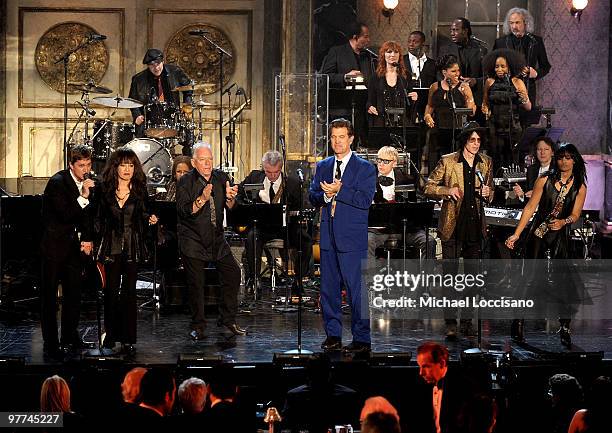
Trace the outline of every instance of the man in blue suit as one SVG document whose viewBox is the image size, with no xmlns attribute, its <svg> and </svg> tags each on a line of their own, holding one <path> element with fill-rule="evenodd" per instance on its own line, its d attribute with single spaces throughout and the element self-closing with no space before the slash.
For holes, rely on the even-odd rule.
<svg viewBox="0 0 612 433">
<path fill-rule="evenodd" d="M 367 258 L 367 245 L 368 211 L 373 199 L 376 187 L 376 169 L 372 164 L 353 154 L 350 147 L 354 138 L 354 132 L 351 123 L 344 119 L 335 119 L 330 126 L 330 140 L 335 155 L 317 163 L 316 172 L 311 184 L 309 197 L 312 204 L 317 207 L 321 207 L 320 247 L 321 251 L 321 304 L 325 329 L 327 337 L 321 346 L 325 351 L 341 350 L 356 353 L 370 351 L 371 347 L 369 315 L 367 300 L 367 294 L 361 273 L 362 261 Z M 346 288 L 352 315 L 351 329 L 353 337 L 352 343 L 342 348 L 342 332 L 341 289 Z"/>
</svg>

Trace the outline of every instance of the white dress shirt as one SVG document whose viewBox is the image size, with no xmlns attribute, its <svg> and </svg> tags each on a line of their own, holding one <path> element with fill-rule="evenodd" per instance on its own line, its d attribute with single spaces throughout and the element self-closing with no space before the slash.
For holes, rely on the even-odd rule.
<svg viewBox="0 0 612 433">
<path fill-rule="evenodd" d="M 417 57 L 410 53 L 408 53 L 412 72 L 412 75 L 416 77 L 417 81 L 420 77 L 420 72 L 423 68 L 426 61 L 427 61 L 427 57 L 424 53 L 421 57 L 417 59 Z"/>
<path fill-rule="evenodd" d="M 277 194 L 280 188 L 281 182 L 281 176 L 279 176 L 273 184 L 266 175 L 263 182 L 264 188 L 259 191 L 259 196 L 262 201 L 269 204 L 271 203 L 269 191 L 271 184 L 275 194 Z"/>
<path fill-rule="evenodd" d="M 437 433 L 441 433 L 440 421 L 441 405 L 442 403 L 443 389 L 438 389 L 437 385 L 433 386 L 432 396 L 433 412 L 435 425 Z"/>
<path fill-rule="evenodd" d="M 390 173 L 387 175 L 383 175 L 379 173 L 379 176 L 385 176 L 390 178 L 393 179 L 393 183 L 389 186 L 386 186 L 380 185 L 382 190 L 384 200 L 391 201 L 395 200 L 395 181 L 394 170 L 392 169 Z"/>
<path fill-rule="evenodd" d="M 340 166 L 341 179 L 343 175 L 347 165 L 351 157 L 353 152 L 349 151 L 350 152 L 341 159 L 342 163 Z M 336 170 L 338 158 L 334 158 L 334 163 L 333 172 L 334 180 L 335 178 Z M 332 201 L 333 197 L 329 197 L 324 193 L 323 197 L 325 202 L 328 203 Z"/>
</svg>

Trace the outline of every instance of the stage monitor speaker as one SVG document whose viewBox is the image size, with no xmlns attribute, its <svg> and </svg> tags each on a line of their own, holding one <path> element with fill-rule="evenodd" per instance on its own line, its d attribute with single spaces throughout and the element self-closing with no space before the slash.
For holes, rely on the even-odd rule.
<svg viewBox="0 0 612 433">
<path fill-rule="evenodd" d="M 284 367 L 305 367 L 311 359 L 312 359 L 317 355 L 310 353 L 295 354 L 279 353 L 274 353 L 273 360 L 273 364 L 277 366 Z"/>
<path fill-rule="evenodd" d="M 212 355 L 190 354 L 179 354 L 177 365 L 180 368 L 185 368 L 189 369 L 198 368 L 204 368 L 211 369 L 218 366 L 222 365 L 224 361 L 224 357 L 221 355 Z"/>
<path fill-rule="evenodd" d="M 371 352 L 369 360 L 369 364 L 372 366 L 385 366 L 400 367 L 398 366 L 406 367 L 410 365 L 411 357 L 411 352 Z"/>
</svg>

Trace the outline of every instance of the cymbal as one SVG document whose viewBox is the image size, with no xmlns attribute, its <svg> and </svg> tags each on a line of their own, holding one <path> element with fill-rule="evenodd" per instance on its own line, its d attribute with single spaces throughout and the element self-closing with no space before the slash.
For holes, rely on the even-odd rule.
<svg viewBox="0 0 612 433">
<path fill-rule="evenodd" d="M 194 106 L 197 107 L 210 107 L 214 105 L 214 104 L 200 100 L 196 101 L 192 102 L 194 103 L 183 103 L 183 107 L 187 106 L 190 107 Z"/>
<path fill-rule="evenodd" d="M 176 87 L 171 91 L 191 91 L 198 92 L 202 91 L 212 93 L 215 87 L 215 85 L 210 83 L 194 83 L 190 84 Z"/>
<path fill-rule="evenodd" d="M 128 98 L 118 97 L 97 97 L 92 99 L 91 102 L 95 104 L 102 105 L 107 107 L 128 109 L 142 107 L 143 105 L 142 103 L 136 100 Z"/>
<path fill-rule="evenodd" d="M 92 81 L 88 82 L 71 82 L 67 83 L 67 87 L 69 90 L 83 92 L 105 94 L 109 94 L 113 92 L 112 90 L 106 87 L 97 85 Z"/>
</svg>

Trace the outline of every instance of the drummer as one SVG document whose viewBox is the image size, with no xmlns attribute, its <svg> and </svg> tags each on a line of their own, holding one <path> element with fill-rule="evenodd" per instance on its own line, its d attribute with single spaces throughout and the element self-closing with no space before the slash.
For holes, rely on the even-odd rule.
<svg viewBox="0 0 612 433">
<path fill-rule="evenodd" d="M 172 103 L 178 108 L 180 104 L 179 92 L 172 91 L 173 88 L 190 84 L 190 79 L 178 65 L 165 64 L 163 51 L 155 48 L 149 48 L 146 53 L 143 60 L 143 64 L 147 65 L 147 69 L 133 76 L 130 87 L 129 98 L 135 99 L 141 102 L 145 105 L 152 103 L 161 102 Z M 131 109 L 134 122 L 137 126 L 136 137 L 143 137 L 145 126 L 144 107 L 140 107 Z M 192 95 L 192 91 L 185 91 L 183 94 L 183 103 L 191 103 Z"/>
</svg>

